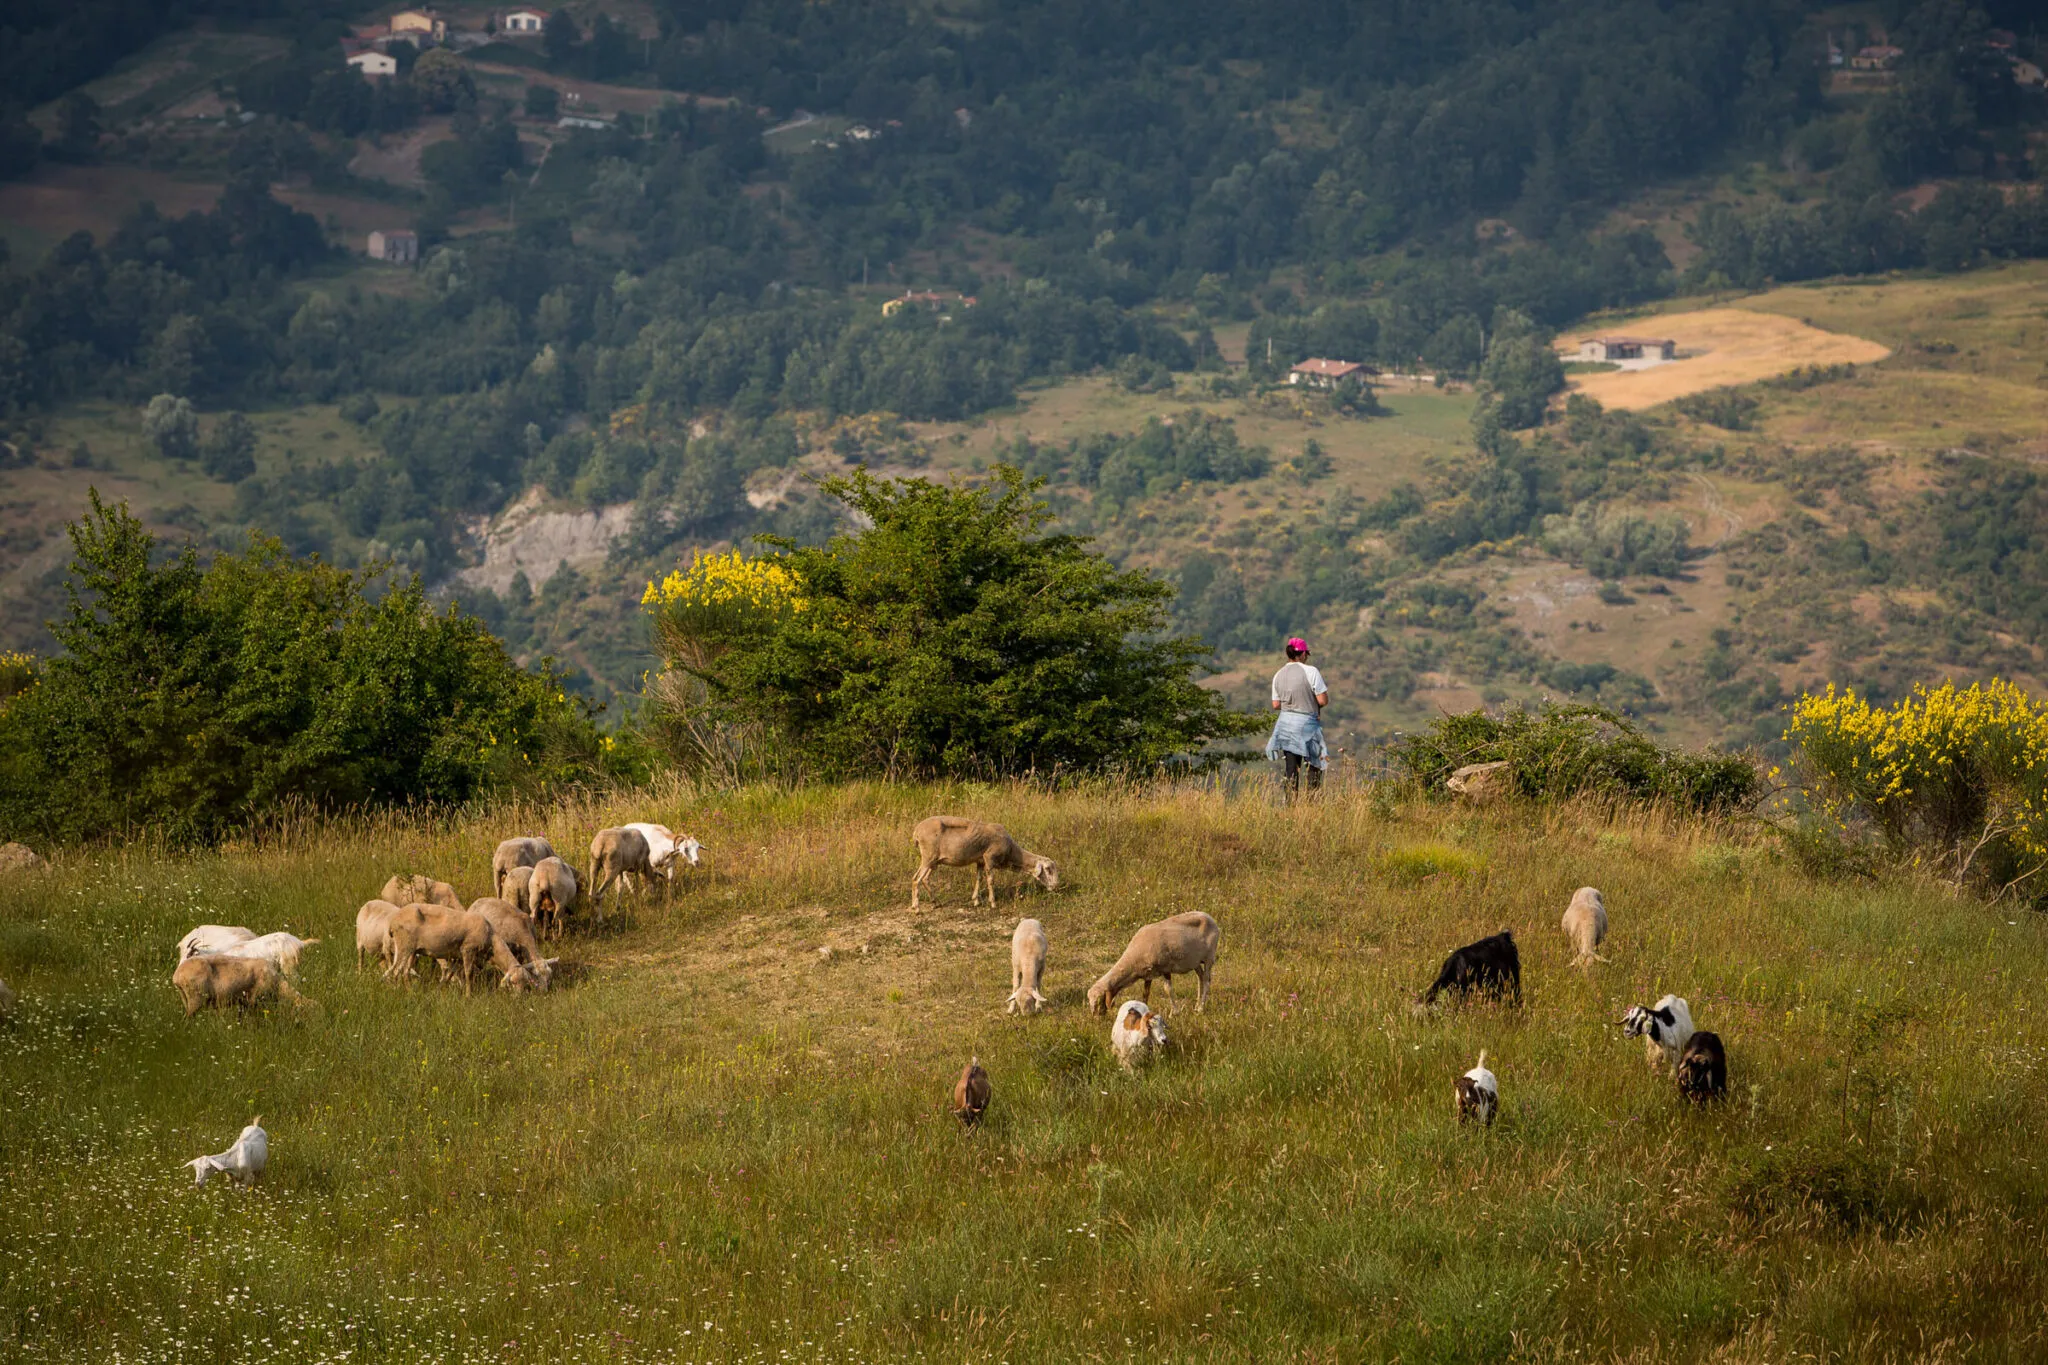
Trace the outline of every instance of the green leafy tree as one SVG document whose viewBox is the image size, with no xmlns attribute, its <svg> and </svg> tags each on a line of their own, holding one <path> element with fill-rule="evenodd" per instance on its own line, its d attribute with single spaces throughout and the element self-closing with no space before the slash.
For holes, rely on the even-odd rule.
<svg viewBox="0 0 2048 1365">
<path fill-rule="evenodd" d="M 167 393 L 160 393 L 151 399 L 143 413 L 142 428 L 145 437 L 162 457 L 168 459 L 192 459 L 198 454 L 199 424 L 197 416 L 188 399 Z"/>
<path fill-rule="evenodd" d="M 567 9 L 557 7 L 548 14 L 543 27 L 543 46 L 552 66 L 562 66 L 572 59 L 582 39 L 581 32 Z"/>
<path fill-rule="evenodd" d="M 277 541 L 253 536 L 248 550 L 201 563 L 192 547 L 156 563 L 154 537 L 122 506 L 108 507 L 94 491 L 90 513 L 69 528 L 75 552 L 65 617 L 51 625 L 62 651 L 41 665 L 39 682 L 0 710 L 0 835 L 64 842 L 151 828 L 186 843 L 212 840 L 287 800 L 333 809 L 414 801 L 462 801 L 505 786 L 537 787 L 571 775 L 561 756 L 596 751 L 589 718 L 551 674 L 523 672 L 474 618 L 430 610 L 417 578 L 373 599 L 368 576 L 288 556 Z"/>
<path fill-rule="evenodd" d="M 85 161 L 96 159 L 102 128 L 100 120 L 101 108 L 91 96 L 82 91 L 74 91 L 59 104 L 59 131 L 53 151 L 64 160 Z"/>
<path fill-rule="evenodd" d="M 554 87 L 537 83 L 527 85 L 524 96 L 524 109 L 527 115 L 535 118 L 551 120 L 557 116 L 559 105 L 559 93 Z"/>
<path fill-rule="evenodd" d="M 434 48 L 422 54 L 414 64 L 410 79 L 413 88 L 424 106 L 437 111 L 446 112 L 475 104 L 475 88 L 472 76 L 462 60 L 446 48 Z"/>
<path fill-rule="evenodd" d="M 1526 315 L 1504 308 L 1495 314 L 1495 334 L 1489 341 L 1480 375 L 1480 391 L 1486 410 L 1500 426 L 1511 429 L 1525 429 L 1542 424 L 1550 397 L 1566 388 L 1562 363 L 1552 348 L 1548 336 Z"/>
<path fill-rule="evenodd" d="M 230 483 L 238 483 L 255 473 L 256 432 L 253 424 L 240 412 L 229 412 L 218 421 L 202 446 L 200 453 L 201 468 L 208 476 Z"/>
<path fill-rule="evenodd" d="M 1051 515 L 1021 471 L 998 465 L 987 482 L 954 489 L 921 479 L 880 480 L 863 471 L 823 481 L 819 488 L 869 527 L 809 548 L 778 540 L 782 554 L 731 573 L 739 596 L 714 575 L 679 575 L 650 593 L 671 670 L 698 680 L 704 713 L 755 729 L 821 775 L 993 775 L 1142 768 L 1262 726 L 1262 718 L 1237 715 L 1193 678 L 1211 652 L 1201 640 L 1162 636 L 1173 587 L 1143 571 L 1120 571 L 1079 537 L 1041 533 Z M 757 609 L 733 610 L 748 584 L 768 585 Z"/>
</svg>

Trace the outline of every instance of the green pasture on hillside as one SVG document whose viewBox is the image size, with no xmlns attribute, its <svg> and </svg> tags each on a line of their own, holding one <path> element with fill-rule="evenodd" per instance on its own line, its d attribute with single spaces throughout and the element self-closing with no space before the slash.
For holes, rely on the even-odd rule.
<svg viewBox="0 0 2048 1365">
<path fill-rule="evenodd" d="M 170 856 L 135 847 L 71 853 L 0 898 L 0 972 L 21 997 L 0 1054 L 0 1340 L 10 1360 L 54 1361 L 984 1360 L 2041 1360 L 2048 1333 L 2040 919 L 1915 887 L 1814 883 L 1737 829 L 1578 809 L 1471 811 L 1403 806 L 1351 787 L 1290 811 L 1259 786 L 1044 793 L 1020 787 L 864 787 L 697 796 L 681 791 L 460 819 L 288 825 L 221 853 Z M 704 841 L 706 865 L 563 943 L 567 984 L 541 998 L 384 983 L 353 965 L 352 915 L 393 870 L 430 870 L 479 895 L 498 836 L 544 830 L 576 863 L 599 825 L 658 818 Z M 1182 991 L 1164 1057 L 1146 1074 L 1120 1074 L 1081 994 L 1140 923 L 1199 907 L 1223 925 L 1214 996 L 1202 1014 Z M 169 980 L 177 937 L 201 921 L 320 935 L 302 971 L 309 1012 L 184 1020 Z M 1062 865 L 1061 889 L 969 909 L 966 872 L 938 873 L 938 905 L 906 911 L 913 820 L 940 809 L 994 818 Z M 1627 1005 L 1671 990 L 1729 1047 L 1730 1098 L 1695 1111 L 1613 1025 Z M 1510 927 L 1521 944 L 1527 1007 L 1470 1006 L 1416 1020 L 1409 1005 L 1450 947 Z M 221 1149 L 258 1112 L 272 1135 L 270 1174 L 259 1189 L 193 1188 L 184 1160 Z M 1049 929 L 1048 1014 L 1006 1018 L 1009 933 L 1021 913 Z M 1606 964 L 1576 972 L 1556 921 L 1579 884 L 1602 887 L 1613 917 Z M 1491 1131 L 1457 1127 L 1451 1081 L 1485 1049 L 1503 1085 L 1503 1115 Z M 953 1077 L 978 1054 L 996 1088 L 986 1126 L 966 1133 L 946 1109 Z"/>
</svg>

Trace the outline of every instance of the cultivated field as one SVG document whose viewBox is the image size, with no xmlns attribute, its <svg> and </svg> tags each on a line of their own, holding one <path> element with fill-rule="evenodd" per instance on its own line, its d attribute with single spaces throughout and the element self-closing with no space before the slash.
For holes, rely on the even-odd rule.
<svg viewBox="0 0 2048 1365">
<path fill-rule="evenodd" d="M 1676 339 L 1681 359 L 1640 370 L 1622 370 L 1572 376 L 1570 387 L 1614 409 L 1640 410 L 1712 388 L 1753 383 L 1808 366 L 1873 363 L 1888 356 L 1888 348 L 1857 336 L 1829 332 L 1799 320 L 1744 307 L 1669 313 L 1632 321 L 1601 322 L 1598 331 L 1629 333 L 1649 331 Z M 1559 339 L 1568 352 L 1575 352 L 1580 334 L 1591 329 L 1579 328 Z"/>
<path fill-rule="evenodd" d="M 165 857 L 134 848 L 74 856 L 0 900 L 0 972 L 22 996 L 0 1059 L 0 1329 L 13 1360 L 1075 1360 L 1738 1361 L 2039 1360 L 2048 1346 L 2042 1087 L 2048 1020 L 2034 1005 L 2048 932 L 2039 917 L 1906 887 L 1814 884 L 1731 831 L 1584 811 L 1472 813 L 1394 805 L 1353 787 L 1291 812 L 1244 785 L 1232 791 L 863 788 L 657 797 L 444 823 L 296 826 L 215 856 Z M 704 839 L 708 864 L 605 930 L 569 941 L 574 981 L 542 998 L 389 986 L 352 970 L 351 913 L 396 868 L 432 869 L 476 895 L 497 834 L 541 828 L 577 854 L 598 823 L 659 817 Z M 1214 997 L 1201 1015 L 1183 993 L 1166 1055 L 1147 1075 L 1120 1074 L 1080 994 L 1140 922 L 1198 907 L 1224 926 Z M 203 920 L 318 935 L 301 983 L 319 1007 L 305 1016 L 183 1019 L 168 978 L 177 936 Z M 906 914 L 910 823 L 939 808 L 999 818 L 1064 867 L 1061 890 L 970 911 L 965 873 L 940 874 L 940 904 Z M 1626 1004 L 1675 989 L 1731 1051 L 1729 1101 L 1695 1112 L 1612 1025 Z M 1407 1008 L 1448 947 L 1508 926 L 1522 943 L 1527 1007 L 1472 1006 L 1421 1022 Z M 181 1161 L 222 1147 L 258 1112 L 273 1138 L 263 1187 L 194 1189 Z M 1021 912 L 1049 927 L 1048 1015 L 1005 1018 L 1008 933 Z M 1605 965 L 1574 972 L 1556 918 L 1580 882 L 1604 888 L 1614 921 Z M 1456 1126 L 1450 1082 L 1484 1048 L 1503 1084 L 1503 1116 L 1490 1132 Z M 987 1125 L 969 1134 L 944 1109 L 952 1078 L 971 1054 L 993 1074 Z"/>
</svg>

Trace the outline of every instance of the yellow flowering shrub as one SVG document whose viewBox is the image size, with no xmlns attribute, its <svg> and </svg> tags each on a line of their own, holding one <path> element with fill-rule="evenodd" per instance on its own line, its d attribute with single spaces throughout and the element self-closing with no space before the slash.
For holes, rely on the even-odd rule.
<svg viewBox="0 0 2048 1365">
<path fill-rule="evenodd" d="M 1890 708 L 1876 707 L 1849 688 L 1805 695 L 1794 705 L 1786 738 L 1796 745 L 1824 809 L 1838 821 L 1867 820 L 1897 853 L 1951 875 L 1956 882 L 1989 880 L 2007 890 L 2048 866 L 2048 704 L 2037 703 L 2015 684 L 1995 679 L 1960 690 L 1951 682 L 1934 689 L 1922 688 Z"/>
<path fill-rule="evenodd" d="M 737 549 L 722 553 L 694 553 L 690 566 L 646 585 L 641 605 L 655 617 L 656 629 L 671 656 L 698 670 L 734 641 L 764 632 L 781 619 L 804 612 L 810 605 L 797 576 L 779 556 L 748 557 Z"/>
<path fill-rule="evenodd" d="M 0 651 L 0 704 L 34 686 L 37 680 L 37 665 L 33 655 L 17 651 Z"/>
</svg>

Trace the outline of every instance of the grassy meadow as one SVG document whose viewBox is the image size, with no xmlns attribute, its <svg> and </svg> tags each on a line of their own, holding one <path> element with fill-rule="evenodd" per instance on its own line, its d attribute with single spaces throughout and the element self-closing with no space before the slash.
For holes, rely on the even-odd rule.
<svg viewBox="0 0 2048 1365">
<path fill-rule="evenodd" d="M 1398 804 L 1360 784 L 1289 811 L 1256 782 L 1224 788 L 882 787 L 660 795 L 451 820 L 288 825 L 215 855 L 169 856 L 134 847 L 70 855 L 0 900 L 0 972 L 21 997 L 0 1049 L 0 1329 L 9 1359 L 43 1361 L 689 1360 L 2039 1360 L 2048 1349 L 2042 1082 L 2048 1027 L 2036 1000 L 2048 924 L 1915 886 L 1816 883 L 1732 828 L 1582 808 L 1475 811 Z M 564 944 L 569 980 L 541 998 L 384 984 L 353 967 L 352 913 L 396 869 L 430 870 L 479 895 L 497 836 L 542 829 L 578 863 L 596 826 L 654 817 L 704 841 L 706 866 Z M 1224 928 L 1209 1010 L 1182 994 L 1167 1052 L 1148 1073 L 1120 1074 L 1081 994 L 1141 922 L 1200 907 Z M 311 1011 L 185 1020 L 169 979 L 178 935 L 204 921 L 321 935 L 301 974 Z M 942 808 L 999 819 L 1064 868 L 1061 890 L 970 910 L 967 872 L 940 872 L 936 907 L 906 911 L 913 820 Z M 1612 1021 L 1671 989 L 1730 1049 L 1729 1101 L 1693 1112 Z M 1472 1006 L 1417 1021 L 1408 1006 L 1450 947 L 1507 926 L 1522 944 L 1526 1008 Z M 1047 924 L 1049 1014 L 1006 1018 L 1007 937 L 1020 912 Z M 264 1185 L 194 1189 L 183 1160 L 222 1149 L 257 1112 L 273 1137 Z M 1604 965 L 1573 971 L 1556 918 L 1580 883 L 1603 887 L 1613 920 Z M 1503 1085 L 1503 1115 L 1491 1131 L 1456 1126 L 1451 1082 L 1484 1048 Z M 976 1053 L 996 1092 L 985 1127 L 966 1133 L 947 1111 L 952 1080 Z"/>
</svg>

